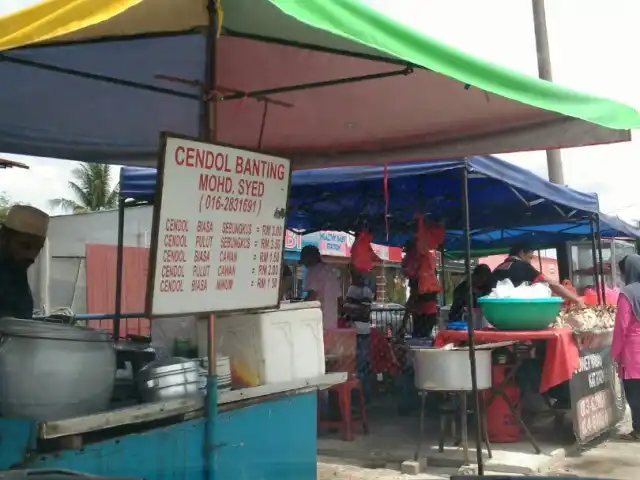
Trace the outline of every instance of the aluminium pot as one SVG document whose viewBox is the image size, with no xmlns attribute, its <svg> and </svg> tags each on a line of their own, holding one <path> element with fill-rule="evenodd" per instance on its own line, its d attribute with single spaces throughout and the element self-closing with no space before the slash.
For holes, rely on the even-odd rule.
<svg viewBox="0 0 640 480">
<path fill-rule="evenodd" d="M 472 391 L 470 362 L 468 348 L 451 350 L 426 347 L 417 347 L 411 349 L 413 356 L 415 386 L 418 390 L 433 391 Z M 477 385 L 479 390 L 485 390 L 491 388 L 491 350 L 476 350 L 476 361 Z"/>
<path fill-rule="evenodd" d="M 110 335 L 104 332 L 88 328 L 43 322 L 27 319 L 3 317 L 0 321 L 0 414 L 5 417 L 24 417 L 42 421 L 70 418 L 104 411 L 108 409 L 113 389 L 116 369 L 116 359 Z"/>
<path fill-rule="evenodd" d="M 153 361 L 142 368 L 137 375 L 138 391 L 142 400 L 146 402 L 163 401 L 197 395 L 201 395 L 200 386 L 200 361 L 177 357 L 169 357 Z"/>
</svg>

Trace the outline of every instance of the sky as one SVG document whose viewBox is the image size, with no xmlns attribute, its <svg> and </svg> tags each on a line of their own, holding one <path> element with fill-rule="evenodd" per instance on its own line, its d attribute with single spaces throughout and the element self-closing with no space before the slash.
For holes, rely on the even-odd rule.
<svg viewBox="0 0 640 480">
<path fill-rule="evenodd" d="M 554 82 L 582 91 L 615 99 L 640 108 L 640 64 L 637 60 L 635 48 L 640 44 L 640 0 L 553 0 L 546 3 L 547 21 L 552 59 Z M 538 76 L 531 0 L 366 0 L 435 38 L 478 57 L 530 75 Z M 565 181 L 573 188 L 599 194 L 602 212 L 617 214 L 628 221 L 640 219 L 640 196 L 634 193 L 640 174 L 640 132 L 634 141 L 615 145 L 562 150 Z M 16 201 L 26 202 L 51 212 L 48 199 L 72 196 L 67 185 L 75 164 L 71 162 L 0 154 L 0 158 L 14 159 L 29 164 L 30 170 L 13 169 L 0 172 L 0 189 Z M 546 178 L 545 152 L 529 152 L 501 156 Z M 33 3 L 36 0 L 3 0 L 0 5 L 0 15 Z"/>
</svg>

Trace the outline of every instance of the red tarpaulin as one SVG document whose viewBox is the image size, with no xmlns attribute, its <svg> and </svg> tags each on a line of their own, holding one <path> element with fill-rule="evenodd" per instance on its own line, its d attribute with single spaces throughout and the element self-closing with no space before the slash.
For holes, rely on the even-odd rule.
<svg viewBox="0 0 640 480">
<path fill-rule="evenodd" d="M 87 244 L 86 249 L 86 297 L 87 313 L 102 314 L 115 312 L 116 265 L 117 249 L 115 245 Z M 136 312 L 144 312 L 148 267 L 149 249 L 140 247 L 124 247 L 123 264 L 123 281 L 121 305 L 121 313 Z M 122 321 L 121 335 L 132 334 L 145 336 L 150 334 L 150 323 L 148 319 L 142 318 L 133 318 Z M 89 326 L 112 332 L 113 328 L 113 320 L 91 320 Z"/>
</svg>

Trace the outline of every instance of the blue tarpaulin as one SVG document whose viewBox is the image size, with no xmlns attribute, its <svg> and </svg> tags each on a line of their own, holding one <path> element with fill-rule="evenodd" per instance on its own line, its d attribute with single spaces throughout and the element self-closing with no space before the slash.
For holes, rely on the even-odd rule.
<svg viewBox="0 0 640 480">
<path fill-rule="evenodd" d="M 384 167 L 373 166 L 333 168 L 293 172 L 289 205 L 288 228 L 305 231 L 330 230 L 353 231 L 365 225 L 373 231 L 377 244 L 402 245 L 415 231 L 413 217 L 415 212 L 421 212 L 433 219 L 444 223 L 447 229 L 447 247 L 453 250 L 463 248 L 461 191 L 462 185 L 462 172 L 466 167 L 469 177 L 470 215 L 474 248 L 494 248 L 499 244 L 509 245 L 524 240 L 541 247 L 589 235 L 590 229 L 584 215 L 598 212 L 597 196 L 550 183 L 529 171 L 494 157 L 480 156 L 467 159 L 458 159 L 391 165 L 387 167 L 389 239 L 386 235 L 385 214 Z M 120 190 L 123 197 L 152 201 L 155 191 L 156 169 L 128 167 L 121 170 Z M 603 217 L 603 236 L 640 236 L 638 230 L 613 217 Z"/>
<path fill-rule="evenodd" d="M 92 162 L 124 164 L 139 161 L 156 162 L 159 132 L 166 131 L 193 136 L 198 135 L 199 101 L 200 95 L 198 83 L 203 81 L 206 38 L 198 34 L 169 36 L 49 47 L 33 47 L 3 53 L 0 72 L 4 87 L 0 92 L 0 99 L 5 115 L 0 115 L 0 152 L 5 152 Z M 142 83 L 159 91 L 144 90 L 127 86 L 127 82 Z M 120 80 L 116 83 L 92 79 L 90 75 L 100 75 Z M 86 76 L 69 75 L 55 69 L 88 72 Z M 167 81 L 166 76 L 190 81 Z M 163 89 L 177 92 L 170 95 L 161 93 Z M 29 62 L 38 62 L 39 66 L 32 66 Z"/>
<path fill-rule="evenodd" d="M 387 167 L 388 185 L 388 229 L 390 234 L 400 235 L 408 231 L 415 232 L 414 215 L 417 211 L 444 224 L 447 230 L 463 229 L 462 186 L 463 170 L 467 170 L 469 177 L 470 224 L 473 228 L 497 228 L 571 221 L 598 211 L 598 201 L 596 196 L 551 183 L 525 169 L 491 156 L 478 156 L 465 159 L 456 159 L 391 165 Z M 291 228 L 322 230 L 353 230 L 364 224 L 379 237 L 386 232 L 385 217 L 384 167 L 348 167 L 294 172 L 289 205 L 289 224 Z"/>
<path fill-rule="evenodd" d="M 507 248 L 512 245 L 521 244 L 526 244 L 532 248 L 538 248 L 542 249 L 555 246 L 561 243 L 589 238 L 591 234 L 589 221 L 583 220 L 576 223 L 562 223 L 490 230 L 472 230 L 472 243 L 473 249 L 478 250 L 498 248 Z M 600 214 L 601 237 L 610 238 L 622 237 L 627 238 L 640 238 L 640 229 L 631 225 L 616 217 Z M 465 247 L 463 234 L 461 230 L 447 232 L 447 248 L 451 251 L 463 251 Z"/>
</svg>

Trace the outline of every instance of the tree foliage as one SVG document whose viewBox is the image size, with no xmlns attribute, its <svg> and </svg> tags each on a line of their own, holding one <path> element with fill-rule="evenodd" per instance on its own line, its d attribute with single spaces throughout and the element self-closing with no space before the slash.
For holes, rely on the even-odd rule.
<svg viewBox="0 0 640 480">
<path fill-rule="evenodd" d="M 75 213 L 89 212 L 115 208 L 118 202 L 118 185 L 112 188 L 113 174 L 112 167 L 109 165 L 86 163 L 81 164 L 72 171 L 73 180 L 69 182 L 69 187 L 73 193 L 74 198 L 58 198 L 50 200 L 50 206 L 53 208 L 58 208 Z"/>
<path fill-rule="evenodd" d="M 3 222 L 8 212 L 12 206 L 17 205 L 24 205 L 24 202 L 17 202 L 13 201 L 9 195 L 5 192 L 0 192 L 0 223 Z"/>
</svg>

